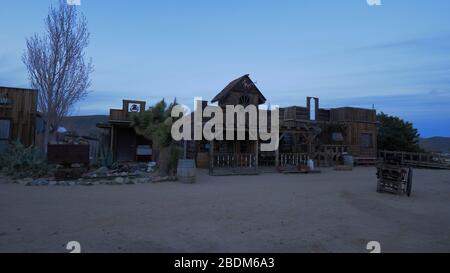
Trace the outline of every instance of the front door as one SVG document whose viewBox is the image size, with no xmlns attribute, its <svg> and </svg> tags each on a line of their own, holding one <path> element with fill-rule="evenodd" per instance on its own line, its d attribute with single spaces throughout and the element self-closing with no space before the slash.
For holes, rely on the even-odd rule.
<svg viewBox="0 0 450 273">
<path fill-rule="evenodd" d="M 131 128 L 117 128 L 117 140 L 116 138 L 117 152 L 116 157 L 117 161 L 135 161 L 136 157 L 136 135 L 133 129 Z"/>
</svg>

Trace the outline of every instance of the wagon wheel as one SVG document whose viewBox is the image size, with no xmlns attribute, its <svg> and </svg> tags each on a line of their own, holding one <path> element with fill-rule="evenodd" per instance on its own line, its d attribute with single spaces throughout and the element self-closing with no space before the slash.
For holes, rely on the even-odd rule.
<svg viewBox="0 0 450 273">
<path fill-rule="evenodd" d="M 412 186 L 413 171 L 410 167 L 409 169 L 409 173 L 407 183 L 407 187 L 406 191 L 408 198 L 411 194 L 412 188 Z"/>
</svg>

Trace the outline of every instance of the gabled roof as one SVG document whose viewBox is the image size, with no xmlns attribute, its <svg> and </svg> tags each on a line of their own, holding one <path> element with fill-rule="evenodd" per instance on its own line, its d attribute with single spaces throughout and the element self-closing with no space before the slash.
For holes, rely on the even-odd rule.
<svg viewBox="0 0 450 273">
<path fill-rule="evenodd" d="M 254 90 L 256 90 L 260 98 L 260 102 L 261 104 L 265 103 L 266 99 L 264 96 L 256 86 L 252 80 L 250 79 L 249 74 L 246 74 L 232 81 L 220 92 L 213 98 L 211 102 L 213 103 L 223 99 L 229 94 L 229 92 L 233 91 L 236 86 L 241 82 L 245 80 L 249 80 L 254 86 Z"/>
</svg>

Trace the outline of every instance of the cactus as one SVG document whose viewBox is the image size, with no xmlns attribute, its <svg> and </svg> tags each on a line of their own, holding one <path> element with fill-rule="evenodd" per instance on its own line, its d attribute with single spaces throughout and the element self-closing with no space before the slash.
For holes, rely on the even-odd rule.
<svg viewBox="0 0 450 273">
<path fill-rule="evenodd" d="M 107 144 L 105 140 L 105 137 L 103 137 L 100 146 L 99 144 L 99 149 L 98 164 L 103 167 L 112 168 L 110 167 L 114 164 L 113 157 L 112 149 Z"/>
</svg>

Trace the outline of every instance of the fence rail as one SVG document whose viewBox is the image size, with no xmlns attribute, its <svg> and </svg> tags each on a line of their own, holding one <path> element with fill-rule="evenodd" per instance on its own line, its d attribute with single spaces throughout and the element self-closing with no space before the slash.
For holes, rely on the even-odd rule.
<svg viewBox="0 0 450 273">
<path fill-rule="evenodd" d="M 379 151 L 379 158 L 385 160 L 394 159 L 400 161 L 402 164 L 415 167 L 435 168 L 446 169 L 450 169 L 450 156 L 442 154 L 436 153 L 416 153 L 397 151 L 387 151 L 381 150 L 383 151 Z"/>
</svg>

